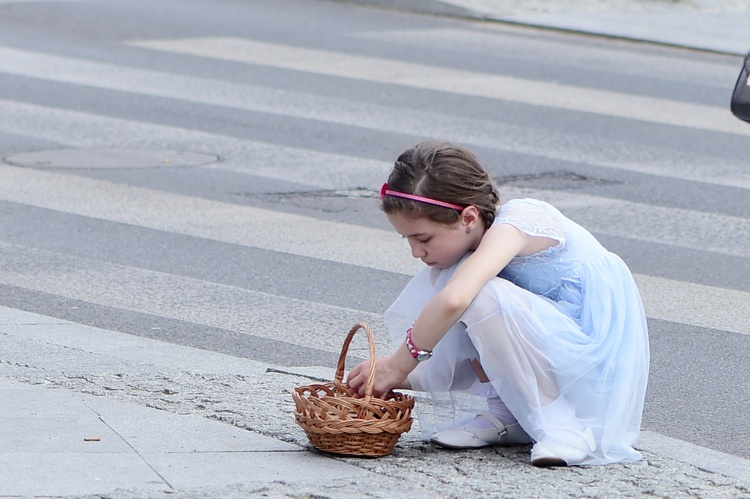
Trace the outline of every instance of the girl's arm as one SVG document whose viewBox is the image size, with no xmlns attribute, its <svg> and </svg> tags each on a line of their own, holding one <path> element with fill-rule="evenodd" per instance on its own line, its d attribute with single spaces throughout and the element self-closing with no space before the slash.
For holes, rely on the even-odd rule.
<svg viewBox="0 0 750 499">
<path fill-rule="evenodd" d="M 558 243 L 553 239 L 530 236 L 510 224 L 495 224 L 485 233 L 478 247 L 456 270 L 446 286 L 429 301 L 417 319 L 412 330 L 412 340 L 415 346 L 423 350 L 432 350 L 447 332 L 459 319 L 486 283 L 495 276 L 517 255 L 528 255 L 537 253 Z M 381 395 L 394 388 L 408 388 L 407 375 L 419 364 L 408 351 L 406 345 L 402 343 L 392 356 L 378 359 L 375 386 L 375 395 Z M 350 387 L 364 394 L 364 384 L 368 373 L 366 363 L 352 369 L 347 382 Z"/>
<path fill-rule="evenodd" d="M 510 224 L 498 224 L 491 227 L 485 234 L 476 250 L 457 268 L 446 286 L 429 301 L 417 319 L 413 327 L 412 336 L 413 343 L 421 349 L 432 350 L 451 327 L 455 324 L 488 281 L 499 274 L 502 269 L 517 255 L 532 254 L 540 250 L 536 249 L 540 245 L 540 238 L 530 236 Z M 557 242 L 543 238 L 542 245 L 549 244 L 544 241 Z"/>
</svg>

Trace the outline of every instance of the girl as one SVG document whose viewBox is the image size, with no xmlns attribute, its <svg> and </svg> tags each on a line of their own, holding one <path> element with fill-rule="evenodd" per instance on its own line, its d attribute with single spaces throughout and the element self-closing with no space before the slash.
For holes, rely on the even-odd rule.
<svg viewBox="0 0 750 499">
<path fill-rule="evenodd" d="M 637 461 L 641 455 L 632 448 L 638 437 L 648 374 L 649 351 L 645 317 L 637 287 L 623 260 L 604 249 L 592 235 L 545 202 L 531 199 L 513 200 L 499 206 L 498 189 L 470 151 L 445 143 L 423 142 L 401 154 L 381 192 L 382 208 L 393 227 L 408 241 L 413 255 L 428 266 L 414 277 L 384 316 L 394 340 L 402 345 L 390 356 L 376 359 L 375 394 L 381 396 L 393 388 L 453 394 L 470 388 L 487 399 L 488 409 L 469 422 L 434 434 L 430 441 L 450 449 L 532 443 L 531 464 L 538 466 L 586 465 Z M 366 362 L 355 367 L 347 377 L 348 386 L 362 395 L 369 368 Z"/>
</svg>

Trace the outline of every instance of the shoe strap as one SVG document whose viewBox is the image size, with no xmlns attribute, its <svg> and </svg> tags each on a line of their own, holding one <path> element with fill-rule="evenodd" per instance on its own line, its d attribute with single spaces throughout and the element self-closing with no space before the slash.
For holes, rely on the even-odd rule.
<svg viewBox="0 0 750 499">
<path fill-rule="evenodd" d="M 497 429 L 500 436 L 504 436 L 507 432 L 505 424 L 501 422 L 498 418 L 488 411 L 480 411 L 476 417 L 481 417 L 485 419 L 494 425 Z"/>
</svg>

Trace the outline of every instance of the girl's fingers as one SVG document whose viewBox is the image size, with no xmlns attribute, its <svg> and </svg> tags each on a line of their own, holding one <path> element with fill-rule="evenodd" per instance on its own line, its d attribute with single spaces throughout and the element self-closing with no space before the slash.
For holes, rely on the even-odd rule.
<svg viewBox="0 0 750 499">
<path fill-rule="evenodd" d="M 347 385 L 351 388 L 355 385 L 355 381 L 358 375 L 358 366 L 357 366 L 351 370 L 347 376 L 347 382 L 346 380 Z"/>
</svg>

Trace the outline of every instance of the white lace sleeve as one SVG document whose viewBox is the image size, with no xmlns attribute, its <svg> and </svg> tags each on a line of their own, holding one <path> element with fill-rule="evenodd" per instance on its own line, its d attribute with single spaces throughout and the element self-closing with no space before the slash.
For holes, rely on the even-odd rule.
<svg viewBox="0 0 750 499">
<path fill-rule="evenodd" d="M 523 232 L 532 236 L 548 237 L 556 240 L 563 244 L 565 243 L 565 234 L 559 221 L 550 210 L 545 207 L 546 203 L 532 199 L 515 199 L 507 202 L 500 207 L 493 224 L 511 224 Z"/>
</svg>

